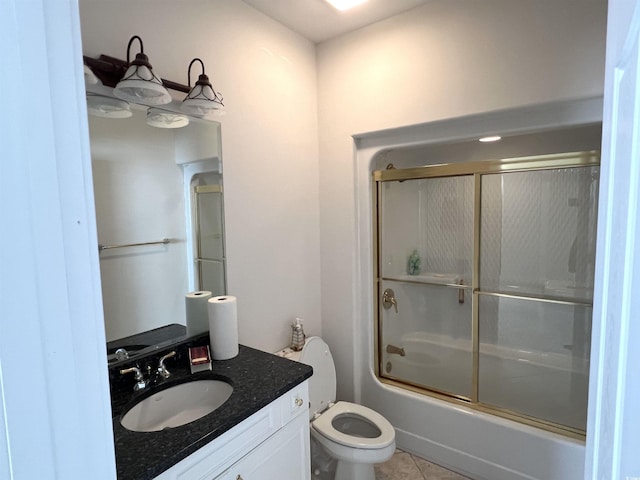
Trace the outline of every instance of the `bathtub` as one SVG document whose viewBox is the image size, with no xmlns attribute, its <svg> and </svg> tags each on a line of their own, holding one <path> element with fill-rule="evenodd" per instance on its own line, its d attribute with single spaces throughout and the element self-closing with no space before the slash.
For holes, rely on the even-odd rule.
<svg viewBox="0 0 640 480">
<path fill-rule="evenodd" d="M 398 447 L 421 456 L 474 479 L 485 480 L 583 480 L 584 442 L 470 408 L 380 382 L 371 369 L 363 380 L 362 403 L 382 413 L 396 427 Z M 568 354 L 546 354 L 516 350 L 481 344 L 481 366 L 480 401 L 504 408 L 515 403 L 529 415 L 572 426 L 583 425 L 586 414 L 587 399 L 576 395 L 577 390 L 586 389 L 588 375 L 586 365 L 577 364 Z M 390 371 L 384 375 L 392 379 L 406 379 L 416 385 L 437 385 L 438 390 L 470 396 L 472 358 L 468 340 L 445 338 L 423 332 L 412 332 L 393 344 L 404 348 L 406 356 L 383 353 L 382 369 L 390 365 Z M 500 384 L 519 385 L 520 390 L 505 399 L 503 390 L 499 389 L 497 372 L 501 372 Z M 558 407 L 558 399 L 568 395 L 577 402 L 571 407 Z M 567 385 L 572 369 L 574 381 Z"/>
<path fill-rule="evenodd" d="M 527 351 L 480 343 L 479 399 L 483 403 L 584 431 L 586 427 L 588 380 L 588 369 L 586 363 L 567 354 L 554 354 L 545 352 Z M 406 381 L 417 386 L 431 387 L 439 391 L 470 398 L 472 394 L 472 354 L 469 340 L 455 339 L 442 335 L 435 335 L 424 332 L 413 332 L 402 337 L 399 342 L 407 355 L 383 353 L 383 375 L 388 378 Z"/>
<path fill-rule="evenodd" d="M 405 356 L 387 353 L 383 353 L 382 362 L 384 376 L 420 386 L 430 386 L 439 391 L 471 397 L 472 369 L 472 356 L 470 340 L 456 339 L 443 335 L 435 335 L 424 332 L 413 332 L 402 336 L 402 338 L 393 344 L 403 348 Z"/>
</svg>

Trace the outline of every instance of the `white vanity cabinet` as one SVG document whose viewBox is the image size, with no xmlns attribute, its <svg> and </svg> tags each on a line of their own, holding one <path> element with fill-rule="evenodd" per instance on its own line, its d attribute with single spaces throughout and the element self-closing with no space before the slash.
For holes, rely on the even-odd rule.
<svg viewBox="0 0 640 480">
<path fill-rule="evenodd" d="M 155 478 L 157 480 L 279 480 L 285 479 L 310 480 L 309 413 L 308 381 L 305 381 L 206 445 Z"/>
<path fill-rule="evenodd" d="M 308 417 L 299 416 L 253 450 L 221 475 L 214 480 L 259 480 L 310 479 L 310 466 L 307 460 L 309 456 L 309 430 Z"/>
</svg>

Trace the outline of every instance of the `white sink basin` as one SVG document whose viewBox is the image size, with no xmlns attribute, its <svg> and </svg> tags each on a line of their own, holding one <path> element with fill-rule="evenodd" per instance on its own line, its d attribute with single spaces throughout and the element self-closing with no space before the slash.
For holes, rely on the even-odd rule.
<svg viewBox="0 0 640 480">
<path fill-rule="evenodd" d="M 216 380 L 198 380 L 174 386 L 156 393 L 138 403 L 127 412 L 121 420 L 122 426 L 129 430 L 142 432 L 157 431 L 167 428 L 177 427 L 196 420 L 212 412 L 223 404 L 230 396 L 233 390 L 232 386 L 225 382 Z"/>
</svg>

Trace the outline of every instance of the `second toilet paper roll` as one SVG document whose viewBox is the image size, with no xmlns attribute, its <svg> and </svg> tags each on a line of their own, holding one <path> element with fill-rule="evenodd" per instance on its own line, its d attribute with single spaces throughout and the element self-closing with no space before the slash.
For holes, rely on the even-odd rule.
<svg viewBox="0 0 640 480">
<path fill-rule="evenodd" d="M 208 309 L 209 330 L 212 359 L 216 360 L 225 360 L 237 356 L 239 351 L 238 338 L 237 309 L 237 302 L 236 297 L 227 295 L 210 298 L 207 305 Z"/>
<path fill-rule="evenodd" d="M 194 336 L 198 334 L 206 332 L 209 329 L 207 301 L 212 297 L 212 292 L 208 291 L 197 291 L 186 294 L 185 299 L 186 321 L 186 326 L 187 336 Z"/>
</svg>

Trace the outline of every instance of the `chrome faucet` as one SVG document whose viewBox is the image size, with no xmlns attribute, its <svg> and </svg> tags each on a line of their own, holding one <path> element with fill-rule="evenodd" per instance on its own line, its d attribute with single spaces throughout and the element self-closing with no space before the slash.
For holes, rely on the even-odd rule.
<svg viewBox="0 0 640 480">
<path fill-rule="evenodd" d="M 169 372 L 164 364 L 164 361 L 175 356 L 176 355 L 176 351 L 172 351 L 167 354 L 161 357 L 159 361 L 159 364 L 156 371 L 157 371 L 158 375 L 165 379 L 169 377 L 170 376 L 170 372 Z"/>
<path fill-rule="evenodd" d="M 394 345 L 388 344 L 386 347 L 386 352 L 390 354 L 397 354 L 403 357 L 406 355 L 404 347 L 398 347 Z"/>
<path fill-rule="evenodd" d="M 153 383 L 154 384 L 160 380 L 169 378 L 171 375 L 164 364 L 165 360 L 173 357 L 176 355 L 176 351 L 171 351 L 160 358 L 157 368 L 155 372 L 158 375 L 151 375 L 152 369 L 151 365 L 146 365 L 146 370 L 148 378 L 146 380 L 143 371 L 139 365 L 120 370 L 121 375 L 122 374 L 134 373 L 134 378 L 136 382 L 134 385 L 133 390 L 137 392 L 143 390 Z"/>
<path fill-rule="evenodd" d="M 136 382 L 133 388 L 135 392 L 136 391 L 140 391 L 146 388 L 148 384 L 148 380 L 145 379 L 143 374 L 141 370 L 138 365 L 132 367 L 119 370 L 122 375 L 134 372 L 134 378 Z"/>
</svg>

